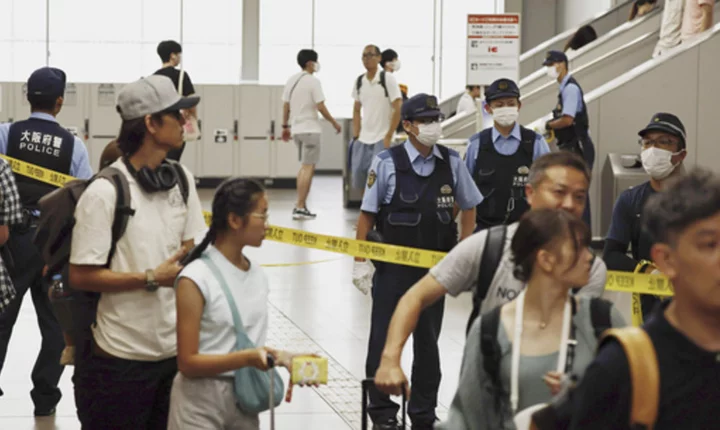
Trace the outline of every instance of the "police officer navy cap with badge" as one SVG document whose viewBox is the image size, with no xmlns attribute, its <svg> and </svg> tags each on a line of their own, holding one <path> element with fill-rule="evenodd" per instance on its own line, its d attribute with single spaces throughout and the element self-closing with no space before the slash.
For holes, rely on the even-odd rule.
<svg viewBox="0 0 720 430">
<path fill-rule="evenodd" d="M 59 97 L 64 95 L 66 84 L 66 73 L 57 68 L 48 67 L 44 67 L 34 71 L 28 79 L 27 84 L 27 96 L 36 96 Z"/>
<path fill-rule="evenodd" d="M 563 62 L 568 63 L 568 58 L 564 52 L 555 50 L 547 51 L 546 58 L 543 63 L 543 66 L 548 66 L 554 64 Z"/>
<path fill-rule="evenodd" d="M 656 132 L 663 132 L 678 137 L 681 141 L 682 148 L 684 148 L 686 144 L 686 133 L 684 125 L 677 116 L 669 113 L 656 113 L 652 118 L 649 124 L 642 130 L 637 133 L 643 139 L 647 133 L 655 131 Z"/>
<path fill-rule="evenodd" d="M 443 115 L 439 108 L 437 97 L 423 93 L 420 93 L 410 98 L 403 103 L 401 111 L 402 119 L 409 121 L 420 118 L 432 118 L 440 120 L 443 120 Z"/>
<path fill-rule="evenodd" d="M 485 93 L 485 101 L 489 103 L 494 100 L 505 98 L 520 98 L 520 91 L 517 85 L 512 79 L 502 78 L 493 82 L 488 88 Z"/>
</svg>

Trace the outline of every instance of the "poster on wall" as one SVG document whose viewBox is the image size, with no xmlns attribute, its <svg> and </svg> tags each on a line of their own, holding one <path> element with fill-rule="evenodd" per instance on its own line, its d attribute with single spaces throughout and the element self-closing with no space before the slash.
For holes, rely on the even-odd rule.
<svg viewBox="0 0 720 430">
<path fill-rule="evenodd" d="M 467 19 L 467 58 L 466 81 L 467 85 L 479 85 L 486 86 L 501 78 L 508 78 L 518 82 L 519 76 L 520 39 L 520 14 L 468 14 Z"/>
</svg>

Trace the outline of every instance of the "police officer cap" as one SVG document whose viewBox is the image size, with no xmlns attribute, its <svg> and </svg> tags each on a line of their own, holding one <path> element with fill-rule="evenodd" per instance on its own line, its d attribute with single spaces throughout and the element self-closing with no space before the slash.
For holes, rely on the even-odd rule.
<svg viewBox="0 0 720 430">
<path fill-rule="evenodd" d="M 401 111 L 403 121 L 404 120 L 411 120 L 417 118 L 429 118 L 442 117 L 436 97 L 428 94 L 420 93 L 410 98 L 403 103 Z"/>
<path fill-rule="evenodd" d="M 638 132 L 639 136 L 643 137 L 648 133 L 654 131 L 668 133 L 681 139 L 684 146 L 686 137 L 685 127 L 677 116 L 669 113 L 657 113 L 651 118 L 650 123 L 642 130 Z"/>
<path fill-rule="evenodd" d="M 33 95 L 59 97 L 64 94 L 66 83 L 66 74 L 58 68 L 44 67 L 34 71 L 29 78 L 27 82 L 27 92 L 29 96 Z"/>
<path fill-rule="evenodd" d="M 485 95 L 485 99 L 488 103 L 494 100 L 511 97 L 520 99 L 520 91 L 516 83 L 510 79 L 502 78 L 493 82 L 486 91 Z"/>
<path fill-rule="evenodd" d="M 555 50 L 547 51 L 546 58 L 543 63 L 544 66 L 546 66 L 557 63 L 564 62 L 568 61 L 567 57 L 564 52 Z"/>
</svg>

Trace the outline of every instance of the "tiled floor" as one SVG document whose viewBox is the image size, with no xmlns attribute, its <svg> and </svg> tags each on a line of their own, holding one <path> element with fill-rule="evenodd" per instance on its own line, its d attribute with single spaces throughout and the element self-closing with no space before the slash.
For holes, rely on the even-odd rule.
<svg viewBox="0 0 720 430">
<path fill-rule="evenodd" d="M 351 282 L 352 258 L 344 256 L 267 241 L 262 248 L 248 250 L 248 255 L 263 264 L 270 279 L 270 330 L 268 344 L 275 347 L 305 352 L 316 352 L 330 358 L 330 383 L 318 389 L 296 389 L 292 404 L 283 403 L 276 411 L 276 429 L 360 429 L 360 381 L 364 376 L 364 366 L 370 320 L 370 298 L 357 291 Z M 0 398 L 0 430 L 54 429 L 68 430 L 81 428 L 76 418 L 70 378 L 73 368 L 67 368 L 60 383 L 64 396 L 59 405 L 56 417 L 35 419 L 29 393 L 31 387 L 30 374 L 40 341 L 33 305 L 27 295 L 12 339 L 7 359 L 0 377 L 0 385 L 6 394 Z M 358 212 L 343 209 L 340 177 L 317 177 L 309 204 L 311 210 L 318 213 L 318 220 L 300 222 L 291 220 L 291 212 L 295 198 L 294 190 L 271 190 L 269 194 L 271 223 L 326 234 L 354 237 L 353 227 Z M 443 375 L 439 396 L 438 416 L 444 417 L 456 388 L 464 341 L 465 322 L 470 310 L 470 297 L 465 295 L 457 299 L 447 299 L 442 335 L 440 341 Z M 412 344 L 410 340 L 403 358 L 403 368 L 409 373 L 412 357 Z M 209 210 L 213 190 L 200 190 L 204 208 Z M 269 416 L 261 415 L 261 429 L 269 429 Z M 290 263 L 308 263 L 292 266 L 274 266 Z"/>
</svg>

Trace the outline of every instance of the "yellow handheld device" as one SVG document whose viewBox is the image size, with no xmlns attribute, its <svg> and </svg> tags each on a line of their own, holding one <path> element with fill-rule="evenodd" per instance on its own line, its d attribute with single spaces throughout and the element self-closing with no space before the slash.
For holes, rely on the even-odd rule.
<svg viewBox="0 0 720 430">
<path fill-rule="evenodd" d="M 293 358 L 292 365 L 292 384 L 327 384 L 328 380 L 328 359 L 324 357 L 302 356 L 297 356 Z"/>
</svg>

